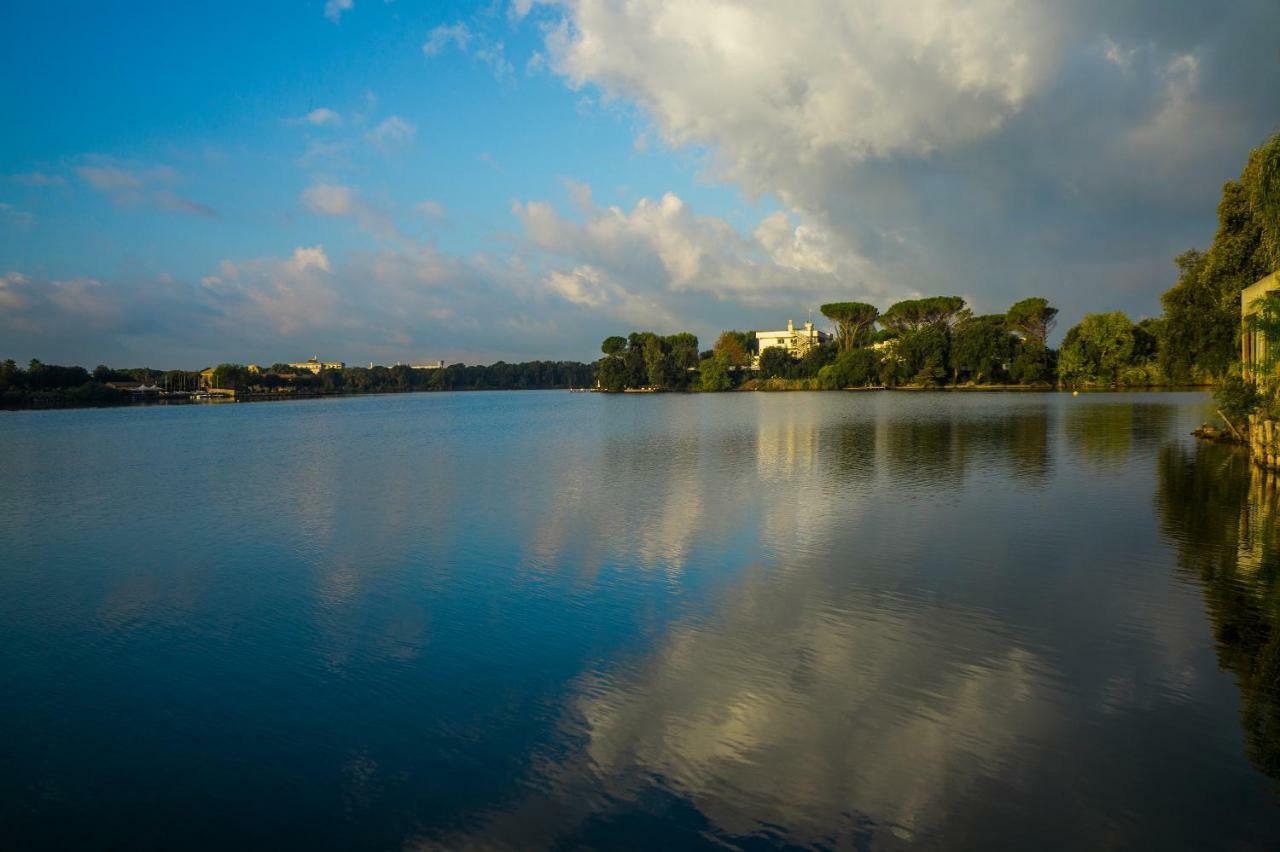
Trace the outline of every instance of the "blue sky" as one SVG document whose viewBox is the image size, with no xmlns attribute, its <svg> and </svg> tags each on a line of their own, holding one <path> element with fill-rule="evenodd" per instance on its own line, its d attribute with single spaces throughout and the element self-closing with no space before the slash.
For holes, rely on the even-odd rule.
<svg viewBox="0 0 1280 852">
<path fill-rule="evenodd" d="M 0 358 L 195 367 L 222 360 L 271 362 L 315 354 L 351 361 L 593 358 L 601 337 L 638 328 L 696 331 L 707 344 L 719 329 L 772 327 L 837 297 L 888 303 L 926 292 L 954 292 L 991 311 L 1032 292 L 1052 298 L 1071 322 L 1088 309 L 1155 314 L 1178 250 L 1211 240 L 1218 189 L 1280 120 L 1280 60 L 1264 34 L 1280 30 L 1276 3 L 1080 4 L 927 1 L 906 12 L 887 0 L 799 0 L 785 9 L 763 2 L 561 0 L 474 3 L 320 2 L 300 3 L 9 3 L 0 84 L 7 128 L 0 149 Z"/>
</svg>

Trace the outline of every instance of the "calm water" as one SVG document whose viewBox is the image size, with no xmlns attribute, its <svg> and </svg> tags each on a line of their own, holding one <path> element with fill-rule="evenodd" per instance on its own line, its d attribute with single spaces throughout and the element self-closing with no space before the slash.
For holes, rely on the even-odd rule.
<svg viewBox="0 0 1280 852">
<path fill-rule="evenodd" d="M 1187 435 L 1211 407 L 1203 394 L 762 394 L 618 397 L 554 392 L 392 396 L 272 404 L 0 414 L 0 848 L 737 848 L 1276 849 L 1280 844 L 1280 544 L 1273 487 L 1228 448 L 1197 446 Z"/>
</svg>

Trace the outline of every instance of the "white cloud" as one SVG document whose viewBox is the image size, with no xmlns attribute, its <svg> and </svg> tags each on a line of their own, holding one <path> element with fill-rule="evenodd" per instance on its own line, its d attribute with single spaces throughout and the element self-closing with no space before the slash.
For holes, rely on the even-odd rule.
<svg viewBox="0 0 1280 852">
<path fill-rule="evenodd" d="M 571 184 L 571 191 L 587 218 L 580 223 L 562 217 L 546 202 L 517 203 L 513 209 L 525 229 L 526 238 L 540 249 L 606 269 L 625 286 L 657 291 L 706 291 L 720 298 L 737 298 L 778 303 L 798 292 L 857 286 L 846 282 L 837 282 L 835 275 L 857 273 L 861 263 L 855 256 L 838 256 L 823 249 L 824 237 L 814 226 L 792 226 L 784 214 L 770 215 L 751 238 L 744 237 L 722 218 L 696 215 L 675 193 L 668 193 L 658 200 L 643 198 L 629 212 L 617 207 L 590 208 L 590 189 L 585 184 Z"/>
<path fill-rule="evenodd" d="M 342 124 L 342 116 L 334 110 L 324 107 L 311 110 L 302 120 L 306 123 L 316 126 L 333 125 L 338 125 Z"/>
<path fill-rule="evenodd" d="M 0 277 L 0 310 L 15 311 L 25 306 L 26 300 L 19 291 L 29 283 L 28 277 L 16 271 L 9 271 Z"/>
<path fill-rule="evenodd" d="M 458 22 L 452 25 L 439 25 L 432 30 L 421 48 L 427 56 L 435 56 L 442 52 L 451 42 L 460 50 L 465 50 L 473 37 L 466 23 Z"/>
<path fill-rule="evenodd" d="M 567 273 L 553 270 L 546 278 L 546 283 L 549 289 L 571 302 L 592 307 L 600 307 L 610 302 L 609 288 L 605 283 L 599 270 L 584 265 L 575 268 Z"/>
<path fill-rule="evenodd" d="M 342 185 L 324 184 L 316 184 L 305 189 L 302 196 L 305 205 L 312 212 L 333 216 L 347 215 L 353 211 L 353 196 L 350 188 Z"/>
<path fill-rule="evenodd" d="M 304 272 L 309 269 L 317 269 L 327 272 L 331 270 L 329 260 L 321 244 L 313 247 L 299 247 L 295 249 L 288 265 L 291 270 L 298 273 Z"/>
<path fill-rule="evenodd" d="M 345 185 L 326 183 L 317 183 L 305 189 L 302 194 L 303 205 L 311 212 L 332 217 L 352 217 L 363 229 L 377 237 L 407 247 L 412 246 L 412 242 L 402 233 L 389 213 L 361 197 L 357 190 Z"/>
<path fill-rule="evenodd" d="M 666 139 L 675 145 L 693 142 L 716 145 L 727 173 L 762 190 L 776 187 L 760 178 L 783 170 L 808 167 L 831 155 L 856 160 L 900 152 L 925 153 L 944 145 L 979 138 L 995 130 L 1041 82 L 1058 53 L 1044 2 L 926 0 L 906 6 L 897 0 L 800 0 L 782 5 L 768 0 L 728 4 L 714 0 L 651 1 L 622 4 L 585 0 L 565 0 L 566 17 L 547 39 L 555 67 L 575 85 L 597 84 L 610 95 L 636 101 L 650 112 Z"/>
<path fill-rule="evenodd" d="M 380 148 L 388 148 L 412 140 L 416 134 L 416 127 L 401 117 L 392 115 L 380 123 L 365 135 L 367 139 Z"/>
<path fill-rule="evenodd" d="M 343 13 L 352 9 L 354 4 L 354 0 L 327 0 L 324 9 L 324 13 L 325 17 L 334 23 L 338 23 Z"/>
<path fill-rule="evenodd" d="M 1065 319 L 1104 304 L 1142 313 L 1168 284 L 1175 246 L 1207 242 L 1212 235 L 1213 209 L 1223 180 L 1239 171 L 1246 151 L 1271 133 L 1276 72 L 1240 57 L 1268 55 L 1266 36 L 1280 27 L 1280 5 L 1249 4 L 1215 12 L 1206 4 L 1188 4 L 1175 16 L 1156 0 L 1116 4 L 1071 4 L 1037 0 L 800 0 L 782 4 L 769 0 L 538 0 L 545 9 L 538 21 L 550 67 L 593 101 L 634 103 L 652 124 L 637 133 L 706 154 L 712 177 L 733 182 L 751 197 L 773 197 L 803 229 L 770 250 L 775 263 L 802 269 L 824 269 L 823 254 L 868 258 L 859 286 L 900 295 L 910 289 L 975 291 L 998 307 L 1034 288 L 1060 300 Z M 513 21 L 529 14 L 530 1 L 508 6 Z M 767 223 L 757 237 L 774 241 L 784 230 Z"/>
</svg>

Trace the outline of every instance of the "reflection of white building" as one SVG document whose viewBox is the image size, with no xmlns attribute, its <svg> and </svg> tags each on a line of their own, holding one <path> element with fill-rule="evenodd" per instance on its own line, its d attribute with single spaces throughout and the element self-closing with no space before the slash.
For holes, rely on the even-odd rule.
<svg viewBox="0 0 1280 852">
<path fill-rule="evenodd" d="M 815 328 L 812 322 L 806 322 L 801 329 L 795 329 L 793 321 L 788 320 L 786 329 L 778 331 L 756 331 L 757 347 L 756 367 L 758 364 L 758 356 L 768 348 L 782 348 L 795 358 L 801 358 L 814 347 L 831 339 L 831 335 Z"/>
</svg>

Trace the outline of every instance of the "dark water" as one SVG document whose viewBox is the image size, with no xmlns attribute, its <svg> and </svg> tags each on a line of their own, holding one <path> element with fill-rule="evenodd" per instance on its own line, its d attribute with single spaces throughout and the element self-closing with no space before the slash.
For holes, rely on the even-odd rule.
<svg viewBox="0 0 1280 852">
<path fill-rule="evenodd" d="M 1202 394 L 808 394 L 610 397 L 562 392 L 394 396 L 276 404 L 0 414 L 0 846 L 6 849 L 195 848 L 585 848 L 762 847 L 1066 849 L 1275 849 L 1280 847 L 1280 591 L 1275 490 L 1228 448 L 1196 446 L 1186 433 L 1208 415 Z"/>
</svg>

